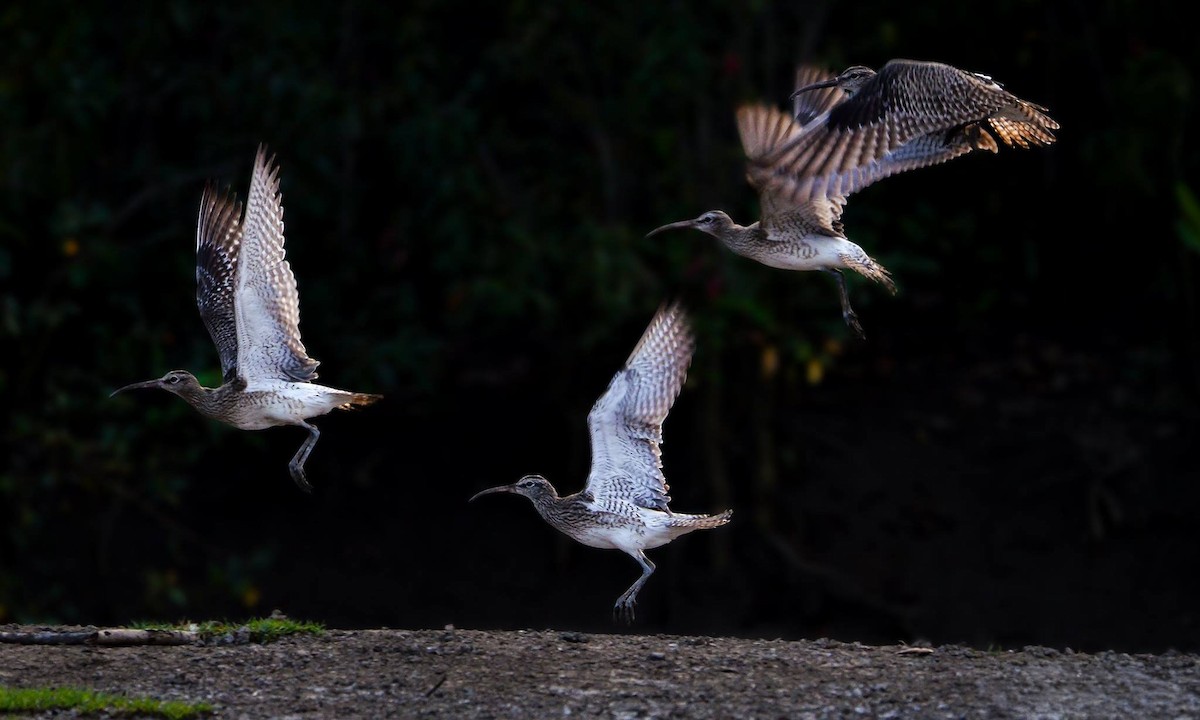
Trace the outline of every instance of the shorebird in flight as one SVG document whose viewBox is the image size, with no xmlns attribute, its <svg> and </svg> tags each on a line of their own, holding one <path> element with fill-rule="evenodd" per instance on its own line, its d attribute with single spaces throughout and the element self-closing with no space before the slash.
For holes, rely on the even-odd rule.
<svg viewBox="0 0 1200 720">
<path fill-rule="evenodd" d="M 340 390 L 314 383 L 318 362 L 307 355 L 299 333 L 299 304 L 295 276 L 285 258 L 283 212 L 277 167 L 261 145 L 256 157 L 244 218 L 235 196 L 220 196 L 211 184 L 204 189 L 199 211 L 196 247 L 197 302 L 201 317 L 219 353 L 224 383 L 215 389 L 204 388 L 190 372 L 173 369 L 161 378 L 124 386 L 112 394 L 139 388 L 158 388 L 178 395 L 205 416 L 245 430 L 258 430 L 281 425 L 297 425 L 310 433 L 289 464 L 290 475 L 302 490 L 311 492 L 303 466 L 321 433 L 305 420 L 333 411 L 371 404 L 382 396 Z"/>
<path fill-rule="evenodd" d="M 470 501 L 492 493 L 514 493 L 528 498 L 544 521 L 575 540 L 591 547 L 621 550 L 634 558 L 642 567 L 642 575 L 616 601 L 613 615 L 632 623 L 637 594 L 656 568 L 643 551 L 664 545 L 693 530 L 715 528 L 729 522 L 731 510 L 715 515 L 679 514 L 669 510 L 668 486 L 663 475 L 659 444 L 662 440 L 662 425 L 684 382 L 694 348 L 694 341 L 684 309 L 678 303 L 660 308 L 633 351 L 588 415 L 593 463 L 583 491 L 561 498 L 552 485 L 541 475 L 526 475 L 514 484 L 487 489 L 476 494 Z"/>
<path fill-rule="evenodd" d="M 1014 96 L 988 77 L 939 63 L 892 59 L 877 72 L 856 65 L 836 76 L 809 65 L 799 68 L 792 115 L 766 105 L 749 104 L 737 110 L 738 130 L 748 162 L 748 181 L 760 195 L 761 220 L 743 228 L 720 210 L 657 228 L 649 236 L 674 228 L 693 228 L 714 236 L 733 252 L 777 269 L 825 271 L 836 278 L 844 320 L 860 338 L 864 333 L 849 300 L 842 269 L 850 269 L 895 291 L 889 272 L 846 236 L 840 219 L 848 196 L 889 175 L 944 162 L 974 150 L 998 151 L 997 136 L 1005 145 L 1023 148 L 1054 143 L 1059 124 L 1045 114 L 1047 109 Z"/>
</svg>

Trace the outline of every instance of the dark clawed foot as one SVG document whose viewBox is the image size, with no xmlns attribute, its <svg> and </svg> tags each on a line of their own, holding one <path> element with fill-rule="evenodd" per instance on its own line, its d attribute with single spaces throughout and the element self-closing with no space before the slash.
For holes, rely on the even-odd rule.
<svg viewBox="0 0 1200 720">
<path fill-rule="evenodd" d="M 288 466 L 293 479 L 299 488 L 306 493 L 311 494 L 313 491 L 311 484 L 307 481 L 305 472 L 302 467 L 292 465 Z"/>
<path fill-rule="evenodd" d="M 853 311 L 844 312 L 844 319 L 847 325 L 855 334 L 858 338 L 866 340 L 866 336 L 856 315 Z"/>
<path fill-rule="evenodd" d="M 622 622 L 627 625 L 631 625 L 634 620 L 634 611 L 635 601 L 629 601 L 619 600 L 614 606 L 613 610 L 614 622 Z"/>
</svg>

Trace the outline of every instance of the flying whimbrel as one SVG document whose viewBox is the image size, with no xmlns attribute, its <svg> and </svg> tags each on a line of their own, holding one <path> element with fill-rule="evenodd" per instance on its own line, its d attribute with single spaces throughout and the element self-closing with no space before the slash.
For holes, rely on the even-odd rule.
<svg viewBox="0 0 1200 720">
<path fill-rule="evenodd" d="M 889 175 L 943 162 L 975 150 L 998 151 L 993 133 L 1009 146 L 1024 148 L 1052 143 L 1058 124 L 1045 114 L 1045 109 L 1014 96 L 988 77 L 938 63 L 893 59 L 877 72 L 856 65 L 836 76 L 808 65 L 798 69 L 794 117 L 772 107 L 756 104 L 741 106 L 737 112 L 738 129 L 748 162 L 748 181 L 759 192 L 761 220 L 743 228 L 720 210 L 657 228 L 648 236 L 675 228 L 693 228 L 714 236 L 732 251 L 778 269 L 826 271 L 836 277 L 844 321 L 861 338 L 862 328 L 850 304 L 842 269 L 849 268 L 896 292 L 888 271 L 846 236 L 840 219 L 848 196 Z"/>
<path fill-rule="evenodd" d="M 691 531 L 718 527 L 730 521 L 731 510 L 714 516 L 673 513 L 669 508 L 668 486 L 661 469 L 662 424 L 681 388 L 695 347 L 685 311 L 679 303 L 660 308 L 622 368 L 588 414 L 593 462 L 584 491 L 560 498 L 554 487 L 541 475 L 527 475 L 514 484 L 487 489 L 476 494 L 471 500 L 493 493 L 514 493 L 528 498 L 545 522 L 579 542 L 592 547 L 623 550 L 642 566 L 642 575 L 616 601 L 613 614 L 632 623 L 637 593 L 656 568 L 643 551 L 664 545 Z"/>
<path fill-rule="evenodd" d="M 277 167 L 261 145 L 257 153 L 244 219 L 236 197 L 221 197 L 210 183 L 203 191 L 197 229 L 197 302 L 201 316 L 219 354 L 224 383 L 215 389 L 204 388 L 188 371 L 173 370 L 161 378 L 122 387 L 112 394 L 139 388 L 158 388 L 177 394 L 203 415 L 247 431 L 282 425 L 297 425 L 310 433 L 288 466 L 296 485 L 308 493 L 312 489 L 305 476 L 304 464 L 321 433 L 305 420 L 330 412 L 373 403 L 382 396 L 340 390 L 313 383 L 319 363 L 307 355 L 299 334 L 299 303 L 295 278 L 284 256 L 283 212 Z"/>
</svg>

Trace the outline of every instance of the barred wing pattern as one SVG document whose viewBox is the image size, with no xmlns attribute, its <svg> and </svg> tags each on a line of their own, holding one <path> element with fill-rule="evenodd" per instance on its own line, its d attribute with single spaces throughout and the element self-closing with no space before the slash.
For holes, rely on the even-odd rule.
<svg viewBox="0 0 1200 720">
<path fill-rule="evenodd" d="M 793 115 L 797 124 L 804 126 L 847 99 L 847 95 L 836 86 L 816 89 L 796 95 L 793 100 Z M 797 68 L 795 86 L 797 88 L 832 80 L 834 76 L 826 69 L 810 65 L 802 65 Z"/>
<path fill-rule="evenodd" d="M 998 150 L 993 132 L 1007 145 L 1023 148 L 1054 143 L 1052 131 L 1060 127 L 1040 107 L 1016 97 L 986 76 L 967 72 L 941 63 L 892 60 L 843 101 L 829 109 L 823 122 L 815 122 L 807 131 L 760 160 L 782 183 L 778 193 L 796 203 L 821 197 L 845 197 L 881 179 L 894 174 L 947 161 L 975 149 Z"/>
<path fill-rule="evenodd" d="M 196 250 L 196 296 L 199 313 L 218 351 L 224 383 L 237 377 L 238 342 L 235 303 L 236 287 L 236 274 L 241 237 L 240 225 L 241 205 L 232 197 L 223 197 L 210 183 L 203 191 L 197 225 Z"/>
<path fill-rule="evenodd" d="M 247 204 L 237 278 L 238 373 L 252 385 L 255 379 L 278 379 L 303 382 L 315 379 L 318 362 L 308 357 L 300 338 L 298 294 L 294 275 L 284 256 L 284 231 L 282 202 L 279 190 L 278 167 L 266 155 L 265 148 L 260 147 L 257 154 Z"/>
<path fill-rule="evenodd" d="M 662 424 L 682 387 L 694 349 L 694 340 L 686 313 L 681 304 L 675 303 L 659 309 L 622 369 L 613 378 L 606 391 L 596 402 L 588 416 L 592 453 L 592 465 L 585 490 L 596 500 L 622 499 L 645 508 L 668 512 L 668 486 L 661 469 Z"/>
<path fill-rule="evenodd" d="M 806 131 L 789 115 L 777 109 L 763 105 L 744 105 L 737 110 L 737 125 L 748 163 L 747 179 L 760 195 L 760 224 L 771 238 L 771 227 L 784 226 L 791 230 L 801 227 L 804 234 L 819 234 L 834 237 L 845 237 L 840 217 L 846 201 L 844 196 L 800 198 L 797 189 L 801 178 L 786 174 L 781 175 L 770 163 L 778 150 L 802 141 Z"/>
</svg>

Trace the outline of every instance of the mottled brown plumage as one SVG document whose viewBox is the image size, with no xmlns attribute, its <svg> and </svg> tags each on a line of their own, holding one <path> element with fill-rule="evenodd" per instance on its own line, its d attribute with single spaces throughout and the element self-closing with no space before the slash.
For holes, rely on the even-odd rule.
<svg viewBox="0 0 1200 720">
<path fill-rule="evenodd" d="M 203 191 L 197 228 L 196 300 L 201 317 L 219 353 L 223 380 L 227 383 L 236 377 L 238 343 L 235 304 L 234 299 L 237 289 L 236 271 L 241 238 L 240 225 L 241 205 L 231 198 L 221 197 L 210 183 Z"/>
<path fill-rule="evenodd" d="M 289 464 L 290 473 L 300 489 L 311 491 L 303 465 L 321 433 L 305 420 L 331 411 L 371 404 L 381 396 L 336 389 L 312 383 L 318 362 L 308 357 L 299 334 L 299 302 L 294 275 L 284 256 L 283 212 L 277 168 L 261 146 L 257 155 L 244 219 L 235 197 L 221 197 L 210 184 L 203 192 L 197 226 L 197 305 L 203 321 L 217 349 L 222 369 L 223 384 L 215 389 L 204 388 L 188 371 L 173 370 L 159 379 L 128 385 L 112 393 L 139 388 L 159 388 L 180 396 L 203 415 L 248 431 L 290 424 L 305 428 L 310 433 Z"/>
<path fill-rule="evenodd" d="M 747 104 L 737 110 L 737 125 L 747 160 L 747 179 L 760 196 L 761 220 L 748 226 L 737 225 L 722 211 L 710 211 L 695 219 L 662 226 L 649 235 L 676 228 L 694 228 L 714 236 L 735 253 L 780 269 L 825 271 L 835 275 L 845 322 L 861 337 L 863 332 L 850 303 L 841 269 L 851 269 L 896 292 L 888 271 L 845 235 L 841 217 L 848 196 L 888 175 L 943 162 L 976 149 L 998 151 L 996 136 L 1007 145 L 1025 148 L 1054 142 L 1052 131 L 1059 127 L 1041 107 L 1015 97 L 988 78 L 938 63 L 892 60 L 878 72 L 857 65 L 836 76 L 810 65 L 799 68 L 792 115 L 762 104 Z"/>
<path fill-rule="evenodd" d="M 792 203 L 842 199 L 888 175 L 948 161 L 973 150 L 999 151 L 995 136 L 1007 146 L 1026 148 L 1053 143 L 1059 124 L 1046 115 L 1046 109 L 1015 96 L 989 77 L 934 62 L 891 60 L 877 72 L 862 66 L 852 66 L 838 76 L 811 80 L 792 93 L 797 102 L 811 93 L 822 93 L 824 107 L 811 117 L 797 118 L 797 128 L 768 151 L 751 156 L 751 174 L 760 185 L 779 185 L 772 191 Z M 822 71 L 809 68 L 808 75 L 816 79 Z M 840 90 L 843 96 L 829 95 L 830 90 Z"/>
<path fill-rule="evenodd" d="M 637 593 L 655 568 L 643 550 L 661 546 L 693 530 L 718 527 L 730 521 L 730 511 L 712 516 L 673 513 L 669 508 L 668 486 L 661 470 L 662 425 L 684 382 L 695 344 L 684 309 L 678 303 L 660 308 L 623 367 L 615 376 L 588 415 L 592 452 L 592 465 L 584 491 L 561 498 L 551 484 L 541 475 L 527 475 L 514 484 L 483 490 L 470 499 L 501 492 L 518 494 L 528 498 L 545 521 L 568 536 L 587 546 L 622 550 L 639 562 L 644 574 L 617 600 L 613 613 L 632 622 Z"/>
</svg>

